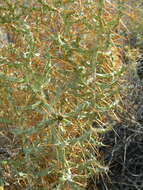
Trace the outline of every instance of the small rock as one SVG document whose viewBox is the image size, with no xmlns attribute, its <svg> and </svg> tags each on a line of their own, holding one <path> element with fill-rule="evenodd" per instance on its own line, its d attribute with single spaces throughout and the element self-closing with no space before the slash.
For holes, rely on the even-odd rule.
<svg viewBox="0 0 143 190">
<path fill-rule="evenodd" d="M 139 122 L 143 122 L 143 105 L 141 105 L 138 110 L 137 113 L 137 121 Z"/>
</svg>

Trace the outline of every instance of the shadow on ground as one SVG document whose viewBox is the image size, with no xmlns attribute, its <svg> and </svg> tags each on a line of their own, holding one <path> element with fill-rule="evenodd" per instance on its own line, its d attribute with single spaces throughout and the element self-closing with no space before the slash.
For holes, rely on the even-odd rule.
<svg viewBox="0 0 143 190">
<path fill-rule="evenodd" d="M 136 126 L 133 124 L 128 127 L 125 123 L 120 123 L 115 126 L 113 131 L 111 131 L 108 133 L 104 135 L 103 140 L 104 144 L 108 145 L 100 150 L 105 154 L 104 160 L 105 158 L 105 164 L 109 166 L 110 170 L 109 171 L 108 176 L 104 176 L 103 178 L 99 177 L 99 180 L 95 177 L 91 178 L 87 188 L 87 190 L 98 190 L 96 189 L 103 190 L 114 190 L 112 189 L 121 190 L 125 189 L 128 190 L 142 190 L 143 188 L 143 130 L 141 125 Z"/>
</svg>

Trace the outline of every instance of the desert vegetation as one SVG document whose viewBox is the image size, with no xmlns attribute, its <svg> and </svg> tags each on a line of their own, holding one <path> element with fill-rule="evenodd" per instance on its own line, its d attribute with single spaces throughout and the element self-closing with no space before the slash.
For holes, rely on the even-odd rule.
<svg viewBox="0 0 143 190">
<path fill-rule="evenodd" d="M 33 190 L 85 190 L 89 179 L 92 175 L 98 177 L 108 173 L 109 169 L 104 160 L 104 155 L 100 153 L 100 148 L 105 146 L 102 140 L 102 134 L 107 132 L 112 129 L 116 122 L 121 122 L 120 116 L 127 111 L 124 100 L 128 92 L 133 87 L 127 85 L 127 79 L 130 78 L 124 60 L 134 61 L 139 52 L 138 40 L 136 46 L 131 47 L 129 44 L 132 34 L 135 39 L 141 26 L 137 19 L 142 13 L 137 11 L 138 5 L 133 11 L 124 1 L 88 0 L 33 0 L 29 1 L 23 0 L 0 1 L 0 8 L 1 12 L 0 21 L 0 129 L 0 190 L 14 190 L 18 189 Z M 132 23 L 137 26 L 133 33 L 133 28 Z M 132 65 L 131 71 L 133 74 L 135 70 Z M 139 37 L 141 40 L 142 34 L 140 31 Z"/>
</svg>

